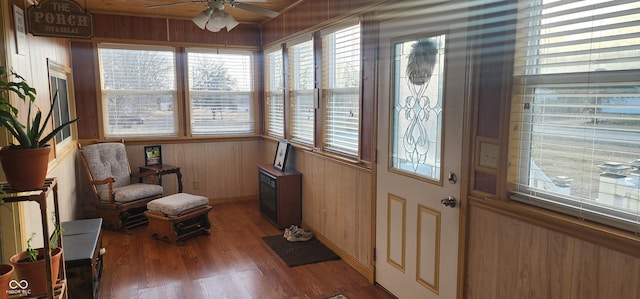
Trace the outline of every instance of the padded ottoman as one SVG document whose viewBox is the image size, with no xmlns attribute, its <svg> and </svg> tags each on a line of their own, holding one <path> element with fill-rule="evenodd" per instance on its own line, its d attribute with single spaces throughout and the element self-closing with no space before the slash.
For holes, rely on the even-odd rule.
<svg viewBox="0 0 640 299">
<path fill-rule="evenodd" d="M 147 204 L 147 210 L 145 213 L 149 221 L 148 229 L 154 238 L 167 241 L 178 245 L 182 245 L 186 239 L 202 234 L 209 235 L 211 226 L 208 217 L 208 212 L 213 208 L 208 204 L 208 200 L 206 197 L 194 195 L 186 193 L 179 193 L 160 198 L 152 201 Z"/>
</svg>

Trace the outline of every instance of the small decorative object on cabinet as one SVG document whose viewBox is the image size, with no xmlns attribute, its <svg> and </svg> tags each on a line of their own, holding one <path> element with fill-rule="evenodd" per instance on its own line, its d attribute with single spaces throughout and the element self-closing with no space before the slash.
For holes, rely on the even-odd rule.
<svg viewBox="0 0 640 299">
<path fill-rule="evenodd" d="M 259 185 L 259 197 L 260 213 L 264 216 L 279 229 L 283 229 L 292 225 L 301 226 L 301 173 L 291 169 L 284 171 L 277 170 L 274 165 L 258 165 Z"/>
<path fill-rule="evenodd" d="M 49 232 L 49 228 L 47 216 L 47 199 L 52 193 L 55 215 L 55 223 L 60 223 L 58 202 L 57 181 L 55 178 L 47 178 L 42 188 L 28 191 L 20 191 L 13 189 L 11 185 L 4 183 L 0 184 L 1 186 L 0 199 L 6 203 L 26 201 L 33 201 L 39 204 L 41 212 L 41 219 L 43 236 L 48 236 Z M 48 286 L 45 293 L 48 298 L 66 298 L 66 269 L 63 254 L 61 257 L 61 261 L 57 278 L 52 276 L 52 259 L 50 250 L 44 250 L 45 275 Z M 24 295 L 23 291 L 29 296 L 33 296 L 37 294 L 28 294 L 28 284 L 23 290 L 21 284 L 19 288 L 9 290 L 9 295 L 14 295 L 19 296 Z M 48 237 L 44 237 L 44 248 L 50 248 L 51 241 Z M 57 246 L 63 249 L 63 237 L 57 239 Z"/>
<path fill-rule="evenodd" d="M 290 145 L 285 141 L 278 141 L 274 158 L 274 162 L 273 164 L 274 168 L 278 170 L 283 171 L 285 170 L 287 158 L 290 147 Z"/>
</svg>

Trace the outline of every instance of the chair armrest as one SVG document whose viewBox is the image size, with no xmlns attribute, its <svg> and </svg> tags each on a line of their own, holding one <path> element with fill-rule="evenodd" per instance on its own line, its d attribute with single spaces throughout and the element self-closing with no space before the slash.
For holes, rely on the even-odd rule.
<svg viewBox="0 0 640 299">
<path fill-rule="evenodd" d="M 95 186 L 96 185 L 103 185 L 108 184 L 109 194 L 109 199 L 112 203 L 114 201 L 113 186 L 113 182 L 115 182 L 115 178 L 111 177 L 101 180 L 94 180 L 90 181 L 91 184 Z"/>
<path fill-rule="evenodd" d="M 93 185 L 99 185 L 112 184 L 116 180 L 112 177 L 101 180 L 94 180 L 89 182 Z"/>
</svg>

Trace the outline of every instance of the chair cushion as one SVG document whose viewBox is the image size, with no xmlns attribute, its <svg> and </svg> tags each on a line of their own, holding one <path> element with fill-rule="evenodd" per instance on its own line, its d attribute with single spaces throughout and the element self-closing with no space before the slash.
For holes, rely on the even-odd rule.
<svg viewBox="0 0 640 299">
<path fill-rule="evenodd" d="M 102 180 L 113 177 L 115 180 L 112 187 L 122 187 L 130 184 L 130 168 L 126 153 L 125 145 L 121 143 L 112 142 L 114 143 L 100 143 L 84 146 L 80 149 L 84 155 L 89 169 L 94 180 Z M 108 189 L 108 185 L 99 185 L 95 187 L 101 192 Z"/>
<path fill-rule="evenodd" d="M 159 195 L 163 194 L 163 187 L 159 185 L 151 184 L 147 184 L 136 183 L 125 186 L 116 188 L 113 189 L 114 193 L 114 200 L 117 202 L 128 202 L 152 196 Z M 108 189 L 99 191 L 99 195 L 101 200 L 109 200 L 109 194 Z"/>
<path fill-rule="evenodd" d="M 151 211 L 155 211 L 164 213 L 166 215 L 173 216 L 177 216 L 182 212 L 196 207 L 208 204 L 208 200 L 206 197 L 200 196 L 184 193 L 178 193 L 172 195 L 157 199 L 147 203 L 147 209 Z"/>
</svg>

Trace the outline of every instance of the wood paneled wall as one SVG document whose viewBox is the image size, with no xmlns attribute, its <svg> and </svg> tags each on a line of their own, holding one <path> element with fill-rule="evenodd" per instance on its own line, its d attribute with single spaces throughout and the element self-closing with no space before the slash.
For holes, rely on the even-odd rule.
<svg viewBox="0 0 640 299">
<path fill-rule="evenodd" d="M 362 274 L 372 280 L 373 276 L 372 236 L 373 232 L 372 218 L 374 209 L 372 198 L 372 184 L 373 178 L 371 170 L 342 163 L 332 159 L 305 150 L 295 149 L 288 155 L 287 166 L 302 172 L 302 217 L 303 227 L 311 229 L 321 241 L 337 253 L 348 263 Z M 265 140 L 265 163 L 272 163 L 276 145 L 275 141 Z"/>
<path fill-rule="evenodd" d="M 321 26 L 339 18 L 359 12 L 373 5 L 381 3 L 386 1 L 374 0 L 344 0 L 340 1 L 330 0 L 306 0 L 276 17 L 263 24 L 262 28 L 263 38 L 263 45 L 272 44 L 315 27 Z"/>
<path fill-rule="evenodd" d="M 240 24 L 230 32 L 223 30 L 219 32 L 212 32 L 198 28 L 191 20 L 154 18 L 116 15 L 94 14 L 94 37 L 98 39 L 120 39 L 132 41 L 148 41 L 178 43 L 199 43 L 209 45 L 223 45 L 253 47 L 259 47 L 261 43 L 260 30 L 258 25 L 254 24 Z"/>
<path fill-rule="evenodd" d="M 36 104 L 43 114 L 47 115 L 51 100 L 49 84 L 48 62 L 52 61 L 62 66 L 71 67 L 69 48 L 67 39 L 44 37 L 37 37 L 27 33 L 25 42 L 19 53 L 16 44 L 16 34 L 13 13 L 14 5 L 24 9 L 26 23 L 26 8 L 23 0 L 10 0 L 0 2 L 2 29 L 3 36 L 1 45 L 3 49 L 0 64 L 22 76 L 37 92 Z M 2 238 L 4 243 L 0 244 L 2 248 L 2 258 L 6 260 L 26 245 L 26 236 L 36 231 L 38 241 L 42 239 L 40 225 L 40 210 L 37 204 L 31 203 L 23 203 L 20 208 L 15 204 L 11 214 L 12 220 L 7 217 L 2 217 Z M 70 154 L 56 157 L 55 150 L 51 150 L 50 161 L 48 176 L 59 178 L 59 204 L 61 208 L 61 220 L 65 221 L 76 218 L 76 191 L 74 161 L 74 155 Z M 20 110 L 20 114 L 25 120 L 27 115 L 26 105 L 20 101 L 15 104 Z M 6 146 L 12 140 L 0 140 L 0 146 Z M 49 125 L 49 132 L 53 127 L 53 121 Z"/>
<path fill-rule="evenodd" d="M 469 210 L 469 230 L 467 275 L 466 286 L 466 298 L 472 299 L 495 298 L 571 298 L 590 299 L 613 298 L 640 298 L 640 258 L 635 257 L 548 229 L 495 212 L 481 204 L 474 204 L 473 200 Z"/>
</svg>

